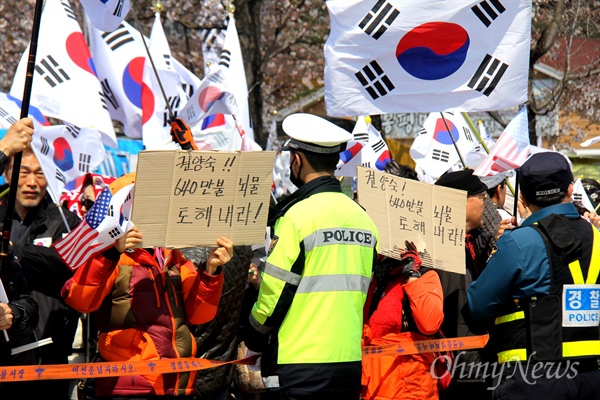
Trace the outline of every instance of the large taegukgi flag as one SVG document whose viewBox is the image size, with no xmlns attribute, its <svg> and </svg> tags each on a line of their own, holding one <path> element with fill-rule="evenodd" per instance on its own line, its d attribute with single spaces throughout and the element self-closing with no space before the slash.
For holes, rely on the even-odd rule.
<svg viewBox="0 0 600 400">
<path fill-rule="evenodd" d="M 361 0 L 329 0 L 326 2 L 331 18 L 331 31 L 325 46 L 325 99 L 328 114 L 332 116 L 348 116 L 402 112 L 444 111 L 450 109 L 458 111 L 486 111 L 513 107 L 526 101 L 530 42 L 531 0 L 470 0 L 460 1 L 430 0 L 426 1 L 392 0 L 367 1 Z"/>
<path fill-rule="evenodd" d="M 155 104 L 154 95 L 148 85 L 143 81 L 146 53 L 140 33 L 124 20 L 114 31 L 104 32 L 88 24 L 89 38 L 91 52 L 102 87 L 103 98 L 112 118 L 123 123 L 125 136 L 134 138 L 142 138 L 142 125 L 153 116 Z"/>
<path fill-rule="evenodd" d="M 116 137 L 110 115 L 104 102 L 103 91 L 85 39 L 74 13 L 67 0 L 47 1 L 44 7 L 41 20 L 32 91 L 32 96 L 44 115 L 60 119 L 74 125 L 96 129 L 103 134 L 103 141 L 106 145 L 117 148 Z M 16 71 L 10 93 L 15 98 L 20 99 L 23 95 L 29 48 L 27 48 L 23 54 Z"/>
<path fill-rule="evenodd" d="M 133 226 L 130 218 L 134 184 L 129 184 L 112 193 L 109 187 L 105 187 L 96 200 L 93 206 L 76 228 L 65 237 L 53 245 L 60 256 L 68 267 L 74 270 L 90 257 L 111 246 Z"/>
</svg>

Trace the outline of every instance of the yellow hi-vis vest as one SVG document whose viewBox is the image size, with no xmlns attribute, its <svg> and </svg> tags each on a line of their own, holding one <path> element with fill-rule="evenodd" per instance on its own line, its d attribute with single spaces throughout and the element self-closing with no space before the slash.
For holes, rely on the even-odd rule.
<svg viewBox="0 0 600 400">
<path fill-rule="evenodd" d="M 293 205 L 275 224 L 273 241 L 268 255 L 257 302 L 252 309 L 250 320 L 253 327 L 260 332 L 276 335 L 275 364 L 298 364 L 355 362 L 361 360 L 361 338 L 363 326 L 363 308 L 371 278 L 379 232 L 372 220 L 359 205 L 343 193 L 335 192 L 323 192 L 311 196 Z"/>
<path fill-rule="evenodd" d="M 562 228 L 572 229 L 576 243 L 569 247 L 562 247 L 560 252 L 553 237 L 557 232 L 557 224 L 546 225 L 543 219 L 531 227 L 538 231 L 544 240 L 549 258 L 551 271 L 551 287 L 549 295 L 534 297 L 527 299 L 514 299 L 512 304 L 507 306 L 509 312 L 496 318 L 490 337 L 490 345 L 497 350 L 498 362 L 525 361 L 530 357 L 535 361 L 554 361 L 575 358 L 593 358 L 600 357 L 600 326 L 566 326 L 563 322 L 563 285 L 594 285 L 600 283 L 600 232 L 583 219 L 573 220 L 563 217 L 567 223 Z M 581 254 L 585 254 L 587 247 L 586 265 L 582 266 Z M 600 289 L 592 288 L 588 290 L 600 295 Z M 558 237 L 564 233 L 564 229 L 559 229 Z M 590 229 L 594 234 L 582 234 Z M 583 270 L 588 271 L 585 280 Z M 573 259 L 575 254 L 579 254 L 579 258 Z M 574 250 L 578 245 L 581 250 Z"/>
</svg>

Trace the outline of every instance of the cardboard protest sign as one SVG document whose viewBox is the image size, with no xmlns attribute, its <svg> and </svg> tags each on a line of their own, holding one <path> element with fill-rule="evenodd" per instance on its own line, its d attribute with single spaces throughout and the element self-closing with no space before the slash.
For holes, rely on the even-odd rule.
<svg viewBox="0 0 600 400">
<path fill-rule="evenodd" d="M 275 153 L 271 151 L 249 152 L 238 152 L 164 150 L 140 152 L 137 167 L 135 189 L 131 219 L 143 234 L 144 247 L 164 246 L 169 248 L 212 247 L 220 236 L 227 236 L 237 245 L 250 245 L 264 243 Z"/>
<path fill-rule="evenodd" d="M 372 169 L 357 166 L 357 191 L 359 203 L 363 206 L 378 228 L 380 234 L 379 253 L 398 259 L 405 248 L 405 240 L 414 242 L 423 260 L 423 266 L 465 274 L 466 197 L 467 192 L 406 179 Z"/>
</svg>

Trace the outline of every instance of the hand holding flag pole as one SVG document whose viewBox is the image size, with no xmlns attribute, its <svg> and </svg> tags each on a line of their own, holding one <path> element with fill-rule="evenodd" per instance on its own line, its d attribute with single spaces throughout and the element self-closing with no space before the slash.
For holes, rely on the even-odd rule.
<svg viewBox="0 0 600 400">
<path fill-rule="evenodd" d="M 1 264 L 0 268 L 5 269 L 9 261 L 9 250 L 10 240 L 14 210 L 16 202 L 16 189 L 19 179 L 22 156 L 22 152 L 14 154 L 12 174 L 11 175 L 11 189 L 8 195 L 7 212 L 3 224 L 2 241 L 0 250 Z M 32 35 L 30 45 L 29 55 L 21 109 L 21 119 L 28 117 L 30 101 L 33 83 L 33 79 L 40 26 L 43 4 L 43 0 L 36 0 L 33 22 Z M 6 341 L 9 340 L 7 332 L 3 331 Z"/>
</svg>

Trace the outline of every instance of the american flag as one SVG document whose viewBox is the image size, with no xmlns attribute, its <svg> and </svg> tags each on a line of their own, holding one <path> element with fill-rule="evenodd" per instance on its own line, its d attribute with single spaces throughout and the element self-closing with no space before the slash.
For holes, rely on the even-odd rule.
<svg viewBox="0 0 600 400">
<path fill-rule="evenodd" d="M 474 171 L 474 175 L 483 176 L 487 176 L 494 175 L 501 172 L 518 168 L 524 163 L 529 155 L 530 147 L 528 129 L 527 109 L 524 106 L 511 121 L 492 148 L 490 153 Z"/>
<path fill-rule="evenodd" d="M 55 249 L 68 267 L 74 270 L 94 255 L 110 247 L 134 225 L 129 219 L 131 208 L 133 183 L 119 190 L 113 195 L 108 187 L 104 188 L 96 200 L 93 206 L 79 225 L 64 238 L 54 244 Z"/>
</svg>

